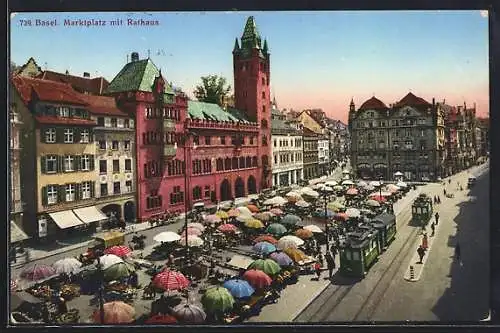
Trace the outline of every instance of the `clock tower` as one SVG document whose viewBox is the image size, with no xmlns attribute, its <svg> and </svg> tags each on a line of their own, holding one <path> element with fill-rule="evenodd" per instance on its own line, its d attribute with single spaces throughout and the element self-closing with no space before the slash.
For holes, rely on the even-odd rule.
<svg viewBox="0 0 500 333">
<path fill-rule="evenodd" d="M 237 37 L 236 39 L 233 51 L 234 91 L 235 105 L 236 109 L 244 111 L 250 121 L 255 122 L 259 125 L 259 136 L 257 139 L 259 159 L 258 165 L 261 170 L 261 180 L 260 184 L 261 188 L 267 188 L 271 186 L 271 133 L 270 129 L 271 121 L 270 82 L 270 56 L 267 41 L 263 42 L 259 33 L 253 16 L 250 16 L 247 20 L 241 40 L 241 47 Z"/>
</svg>

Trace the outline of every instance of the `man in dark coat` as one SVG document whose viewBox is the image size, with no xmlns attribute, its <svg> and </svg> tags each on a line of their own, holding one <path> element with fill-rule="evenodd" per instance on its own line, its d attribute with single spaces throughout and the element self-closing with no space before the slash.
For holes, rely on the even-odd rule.
<svg viewBox="0 0 500 333">
<path fill-rule="evenodd" d="M 417 250 L 417 252 L 419 256 L 420 261 L 417 263 L 421 264 L 424 262 L 422 261 L 425 254 L 425 250 L 422 246 L 421 244 Z"/>
<path fill-rule="evenodd" d="M 331 253 L 327 253 L 325 256 L 327 263 L 327 265 L 329 273 L 329 278 L 331 278 L 333 273 L 333 271 L 335 268 L 335 262 L 334 258 Z"/>
<path fill-rule="evenodd" d="M 439 214 L 437 211 L 435 214 L 435 223 L 437 226 L 439 219 Z"/>
</svg>

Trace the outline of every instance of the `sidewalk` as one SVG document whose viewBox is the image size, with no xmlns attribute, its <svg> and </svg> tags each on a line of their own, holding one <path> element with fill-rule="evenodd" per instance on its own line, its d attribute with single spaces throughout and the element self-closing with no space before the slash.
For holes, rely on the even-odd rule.
<svg viewBox="0 0 500 333">
<path fill-rule="evenodd" d="M 404 275 L 404 279 L 410 282 L 415 282 L 420 280 L 422 274 L 426 264 L 427 260 L 430 256 L 431 251 L 433 243 L 439 232 L 441 226 L 443 222 L 443 214 L 441 211 L 441 206 L 437 205 L 435 210 L 441 215 L 440 219 L 438 223 L 435 227 L 435 233 L 433 237 L 431 237 L 432 232 L 430 226 L 435 220 L 434 216 L 432 216 L 426 228 L 426 232 L 428 236 L 428 248 L 422 260 L 422 264 L 418 264 L 419 260 L 418 254 L 416 251 L 418 247 L 422 242 L 422 236 L 419 236 L 418 241 L 415 245 L 415 250 L 414 254 Z M 474 166 L 468 170 L 464 170 L 457 174 L 453 175 L 450 177 L 452 180 L 459 179 L 464 176 L 468 174 L 472 174 L 479 177 L 485 172 L 489 165 L 486 163 L 478 166 Z M 454 184 L 450 184 L 450 186 L 454 186 Z M 413 267 L 413 275 L 411 271 Z M 462 184 L 463 186 L 466 184 Z M 434 193 L 433 195 L 438 193 Z"/>
<path fill-rule="evenodd" d="M 46 258 L 77 249 L 87 247 L 89 243 L 93 237 L 101 232 L 96 233 L 96 234 L 89 236 L 89 239 L 78 243 L 62 247 L 54 250 L 48 251 L 26 247 L 25 250 L 28 250 L 30 254 L 29 262 L 30 262 Z M 151 226 L 148 221 L 143 223 L 131 224 L 127 225 L 124 234 L 127 235 L 136 232 L 152 229 L 159 226 Z M 25 255 L 23 254 L 17 254 L 16 259 L 16 263 L 11 263 L 11 268 L 17 268 L 26 264 Z M 184 218 L 184 214 L 181 214 L 174 223 Z M 57 242 L 60 244 L 65 244 L 62 242 Z"/>
</svg>

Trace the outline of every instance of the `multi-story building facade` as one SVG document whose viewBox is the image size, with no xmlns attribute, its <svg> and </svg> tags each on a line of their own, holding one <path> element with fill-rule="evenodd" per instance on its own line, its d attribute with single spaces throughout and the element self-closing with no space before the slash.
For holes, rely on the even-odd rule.
<svg viewBox="0 0 500 333">
<path fill-rule="evenodd" d="M 394 172 L 402 172 L 406 180 L 429 180 L 438 178 L 444 173 L 443 164 L 445 156 L 444 151 L 445 142 L 444 123 L 444 113 L 436 104 L 434 100 L 430 103 L 421 98 L 409 93 L 397 103 L 388 107 L 374 96 L 362 104 L 357 111 L 353 102 L 350 106 L 349 117 L 349 130 L 351 137 L 351 164 L 358 177 L 369 179 L 393 179 Z"/>
<path fill-rule="evenodd" d="M 327 175 L 330 173 L 330 156 L 329 152 L 330 142 L 329 137 L 322 135 L 318 137 L 318 162 L 319 174 L 320 176 Z"/>
<path fill-rule="evenodd" d="M 136 220 L 135 187 L 136 183 L 135 136 L 135 119 L 118 109 L 114 97 L 85 95 L 83 98 L 89 105 L 92 120 L 96 121 L 97 125 L 94 129 L 94 138 L 96 147 L 95 170 L 96 187 L 95 192 L 98 204 L 97 208 L 108 216 L 118 219 L 122 218 L 129 223 Z"/>
<path fill-rule="evenodd" d="M 139 59 L 138 53 L 133 53 L 130 61 L 110 83 L 105 93 L 115 98 L 121 110 L 135 117 L 136 131 L 136 169 L 141 171 L 137 173 L 137 210 L 138 220 L 143 221 L 169 210 L 183 211 L 185 202 L 192 204 L 198 202 L 211 203 L 243 196 L 271 186 L 271 134 L 269 101 L 270 69 L 270 58 L 267 42 L 262 43 L 254 20 L 251 16 L 247 21 L 240 44 L 237 38 L 233 51 L 234 79 L 234 108 L 196 101 L 189 101 L 182 91 L 173 89 L 150 59 Z"/>
<path fill-rule="evenodd" d="M 489 118 L 477 118 L 477 124 L 478 124 L 477 128 L 476 141 L 476 145 L 478 157 L 484 156 L 488 156 L 489 154 L 490 147 L 489 146 Z"/>
<path fill-rule="evenodd" d="M 10 180 L 9 184 L 10 202 L 10 215 L 11 243 L 16 243 L 24 240 L 28 238 L 22 229 L 23 221 L 23 204 L 21 192 L 21 185 L 20 162 L 21 152 L 20 135 L 22 122 L 20 120 L 19 110 L 15 106 L 15 104 L 11 104 L 10 109 L 10 164 Z"/>
<path fill-rule="evenodd" d="M 303 179 L 303 157 L 302 130 L 295 124 L 290 124 L 283 113 L 277 109 L 275 102 L 271 111 L 272 115 L 271 126 L 272 156 L 273 156 L 272 163 L 273 186 L 277 187 L 282 186 L 288 186 L 294 184 L 298 184 L 299 180 Z"/>
<path fill-rule="evenodd" d="M 445 166 L 447 174 L 453 174 L 469 167 L 476 163 L 479 156 L 477 135 L 478 135 L 477 127 L 478 122 L 476 118 L 476 113 L 475 106 L 471 109 L 467 109 L 466 105 L 460 106 L 452 106 L 448 105 L 444 102 L 439 104 L 445 115 L 446 156 Z"/>
<path fill-rule="evenodd" d="M 50 81 L 17 76 L 12 78 L 11 105 L 20 115 L 23 123 L 22 128 L 21 142 L 23 149 L 21 156 L 21 191 L 25 206 L 23 223 L 25 231 L 31 235 L 40 238 L 63 237 L 86 230 L 95 230 L 96 224 L 106 218 L 96 207 L 95 190 L 95 144 L 93 138 L 93 130 L 97 123 L 90 118 L 88 104 L 69 85 Z"/>
<path fill-rule="evenodd" d="M 319 171 L 319 163 L 318 146 L 319 134 L 312 131 L 309 128 L 305 127 L 303 129 L 303 170 L 304 180 L 309 180 L 320 176 Z"/>
</svg>

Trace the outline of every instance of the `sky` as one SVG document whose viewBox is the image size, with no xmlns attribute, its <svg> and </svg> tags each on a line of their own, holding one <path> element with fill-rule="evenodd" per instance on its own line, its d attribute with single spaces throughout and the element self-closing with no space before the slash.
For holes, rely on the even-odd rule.
<svg viewBox="0 0 500 333">
<path fill-rule="evenodd" d="M 141 59 L 149 56 L 161 70 L 164 76 L 191 96 L 202 75 L 216 74 L 224 76 L 233 87 L 232 52 L 236 37 L 241 38 L 247 17 L 253 15 L 262 38 L 267 39 L 271 55 L 271 94 L 276 98 L 279 108 L 302 110 L 308 108 L 321 108 L 331 117 L 345 121 L 352 97 L 357 107 L 373 95 L 390 105 L 411 92 L 431 102 L 433 98 L 451 105 L 476 104 L 478 116 L 489 115 L 489 60 L 488 13 L 484 11 L 325 11 L 320 12 L 244 12 L 110 13 L 20 13 L 11 15 L 10 48 L 12 61 L 21 66 L 32 56 L 43 69 L 80 75 L 88 71 L 92 77 L 102 76 L 111 81 L 125 64 L 131 52 L 138 52 Z M 68 26 L 63 23 L 67 20 L 81 19 L 107 22 L 105 26 Z M 140 26 L 128 25 L 128 19 L 158 20 L 158 26 Z M 122 19 L 123 25 L 111 27 L 111 20 Z M 56 21 L 56 26 L 40 25 L 42 21 Z"/>
</svg>

